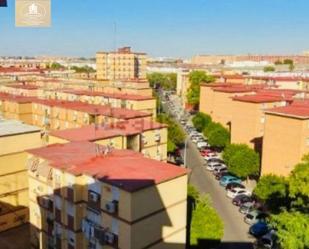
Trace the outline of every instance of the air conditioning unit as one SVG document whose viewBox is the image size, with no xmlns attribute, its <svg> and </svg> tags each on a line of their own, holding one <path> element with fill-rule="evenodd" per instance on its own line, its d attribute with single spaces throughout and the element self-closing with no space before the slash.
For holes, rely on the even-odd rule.
<svg viewBox="0 0 309 249">
<path fill-rule="evenodd" d="M 104 238 L 105 238 L 105 242 L 108 244 L 113 244 L 115 240 L 115 235 L 113 233 L 107 232 L 106 231 Z"/>
<path fill-rule="evenodd" d="M 155 141 L 158 142 L 161 140 L 161 135 L 158 133 L 156 133 L 155 136 Z"/>
<path fill-rule="evenodd" d="M 109 202 L 105 205 L 106 210 L 110 213 L 115 213 L 117 209 L 117 202 L 113 201 Z"/>
<path fill-rule="evenodd" d="M 98 202 L 99 198 L 99 195 L 97 193 L 91 192 L 90 191 L 89 196 L 91 200 L 91 201 L 96 202 Z"/>
</svg>

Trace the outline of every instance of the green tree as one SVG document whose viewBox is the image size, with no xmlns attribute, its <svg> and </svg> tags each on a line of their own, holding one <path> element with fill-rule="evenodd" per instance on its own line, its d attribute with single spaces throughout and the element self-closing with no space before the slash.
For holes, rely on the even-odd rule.
<svg viewBox="0 0 309 249">
<path fill-rule="evenodd" d="M 216 129 L 220 128 L 224 128 L 220 123 L 212 122 L 210 123 L 204 128 L 203 133 L 205 137 L 208 137 L 211 132 Z"/>
<path fill-rule="evenodd" d="M 303 157 L 303 162 L 299 163 L 294 169 L 291 173 L 289 179 L 289 185 L 290 197 L 293 198 L 293 206 L 302 210 L 305 210 L 309 212 L 309 163 L 308 159 L 309 155 L 308 154 Z"/>
<path fill-rule="evenodd" d="M 226 146 L 222 154 L 222 157 L 226 164 L 228 165 L 230 164 L 230 160 L 234 154 L 238 151 L 242 149 L 246 149 L 247 147 L 247 145 L 243 144 L 230 144 Z"/>
<path fill-rule="evenodd" d="M 289 70 L 292 71 L 295 69 L 295 65 L 293 64 L 289 64 Z"/>
<path fill-rule="evenodd" d="M 289 199 L 288 198 L 288 180 L 283 177 L 278 176 L 274 175 L 265 175 L 260 178 L 253 192 L 259 199 L 263 201 L 272 212 L 276 212 L 280 211 L 281 208 L 284 208 L 288 206 Z"/>
<path fill-rule="evenodd" d="M 263 70 L 265 72 L 274 72 L 275 70 L 276 69 L 272 66 L 265 66 Z"/>
<path fill-rule="evenodd" d="M 204 130 L 212 121 L 211 115 L 210 117 L 209 115 L 199 112 L 193 117 L 192 122 L 195 128 L 200 132 Z"/>
<path fill-rule="evenodd" d="M 221 126 L 217 126 L 208 133 L 208 142 L 212 147 L 223 148 L 227 145 L 229 144 L 230 139 L 230 135 L 229 131 L 225 128 Z"/>
<path fill-rule="evenodd" d="M 289 65 L 293 65 L 294 63 L 295 62 L 291 59 L 284 59 L 283 64 Z"/>
<path fill-rule="evenodd" d="M 50 65 L 50 69 L 55 70 L 64 69 L 65 67 L 59 63 L 55 62 Z"/>
<path fill-rule="evenodd" d="M 73 66 L 71 69 L 75 71 L 77 73 L 91 73 L 97 71 L 91 67 L 90 67 L 86 65 L 86 66 L 81 67 Z"/>
<path fill-rule="evenodd" d="M 252 149 L 245 145 L 245 146 L 236 151 L 229 160 L 228 164 L 228 170 L 233 174 L 241 178 L 246 178 L 250 176 L 257 176 L 259 173 L 259 164 L 260 166 L 259 154 Z"/>
<path fill-rule="evenodd" d="M 278 60 L 273 63 L 276 65 L 282 65 L 284 63 L 280 60 Z"/>
<path fill-rule="evenodd" d="M 309 215 L 298 212 L 286 212 L 286 211 L 277 215 L 273 215 L 271 221 L 272 225 L 277 231 L 281 248 L 288 249 L 302 249 L 309 248 Z"/>
<path fill-rule="evenodd" d="M 147 74 L 147 78 L 149 82 L 151 87 L 159 87 L 165 90 L 176 90 L 177 80 L 177 74 L 175 73 L 163 73 L 153 72 L 155 73 L 151 73 Z"/>
<path fill-rule="evenodd" d="M 184 142 L 185 138 L 185 134 L 183 130 L 180 125 L 176 123 L 173 119 L 166 114 L 159 114 L 157 117 L 157 121 L 168 125 L 168 147 L 169 151 L 167 152 L 173 152 L 176 148 L 178 146 L 182 145 Z"/>
<path fill-rule="evenodd" d="M 189 76 L 189 80 L 191 84 L 188 90 L 187 97 L 187 102 L 190 104 L 194 105 L 198 105 L 199 104 L 200 92 L 200 85 L 202 82 L 206 83 L 210 83 L 215 81 L 215 79 L 213 76 L 207 75 L 205 71 L 192 71 Z"/>
<path fill-rule="evenodd" d="M 199 240 L 216 240 L 220 241 L 223 236 L 223 223 L 215 209 L 211 205 L 209 196 L 201 196 L 198 200 L 195 205 L 195 209 L 193 211 L 191 223 L 190 228 L 190 245 L 195 246 L 199 244 Z"/>
</svg>

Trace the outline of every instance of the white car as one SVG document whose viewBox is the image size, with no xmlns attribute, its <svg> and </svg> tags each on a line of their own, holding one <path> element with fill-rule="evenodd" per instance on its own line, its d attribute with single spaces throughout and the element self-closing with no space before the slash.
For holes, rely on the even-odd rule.
<svg viewBox="0 0 309 249">
<path fill-rule="evenodd" d="M 197 142 L 197 148 L 200 149 L 206 147 L 208 147 L 208 143 L 204 141 L 201 141 Z"/>
<path fill-rule="evenodd" d="M 251 192 L 245 189 L 241 188 L 235 188 L 231 190 L 228 190 L 227 192 L 227 196 L 230 198 L 234 198 L 239 195 L 244 195 L 251 196 Z"/>
<path fill-rule="evenodd" d="M 206 168 L 207 170 L 212 171 L 216 169 L 217 168 L 219 168 L 223 166 L 222 164 L 219 163 L 215 164 L 207 165 Z"/>
<path fill-rule="evenodd" d="M 215 158 L 220 159 L 220 156 L 218 154 L 214 153 L 210 153 L 205 156 L 204 157 L 205 160 L 210 160 L 208 159 Z"/>
</svg>

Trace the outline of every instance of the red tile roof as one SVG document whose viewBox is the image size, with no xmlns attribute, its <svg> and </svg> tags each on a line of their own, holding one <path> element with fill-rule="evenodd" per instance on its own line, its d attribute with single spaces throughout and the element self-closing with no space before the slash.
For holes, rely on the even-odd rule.
<svg viewBox="0 0 309 249">
<path fill-rule="evenodd" d="M 62 144 L 55 144 L 36 149 L 28 150 L 29 153 L 49 161 L 51 166 L 75 175 L 80 175 L 82 174 L 89 175 L 99 180 L 120 188 L 128 192 L 132 192 L 183 176 L 187 174 L 187 170 L 181 168 L 170 164 L 146 158 L 142 154 L 128 150 L 118 150 L 114 149 L 105 155 L 102 153 L 97 153 L 98 150 L 104 151 L 105 147 L 88 142 L 72 142 L 74 143 Z"/>
<path fill-rule="evenodd" d="M 124 136 L 138 134 L 148 130 L 154 130 L 163 128 L 168 126 L 155 122 L 135 119 L 135 120 L 124 121 L 120 121 L 115 124 L 116 125 L 100 126 L 90 125 L 78 128 L 69 129 L 54 131 L 50 133 L 53 136 L 61 138 L 70 141 L 93 141 L 110 138 L 118 136 Z"/>
<path fill-rule="evenodd" d="M 40 88 L 34 85 L 26 84 L 28 85 L 22 84 L 7 84 L 9 85 L 4 85 L 7 87 L 19 89 L 32 90 L 36 90 Z"/>
<path fill-rule="evenodd" d="M 99 96 L 111 98 L 127 100 L 135 100 L 139 101 L 146 100 L 155 99 L 151 96 L 146 96 L 131 94 L 110 93 L 93 91 L 69 89 L 70 90 L 63 90 L 63 92 L 78 95 L 95 96 Z"/>
<path fill-rule="evenodd" d="M 278 96 L 271 96 L 259 94 L 256 95 L 254 94 L 252 95 L 238 96 L 233 98 L 233 100 L 238 101 L 244 102 L 257 103 L 265 103 L 278 102 L 287 100 L 287 98 L 285 98 Z"/>
<path fill-rule="evenodd" d="M 279 115 L 284 116 L 292 117 L 302 119 L 309 119 L 309 106 L 294 105 L 292 104 L 293 105 L 282 107 L 274 108 L 267 110 L 266 109 L 266 113 Z"/>
</svg>

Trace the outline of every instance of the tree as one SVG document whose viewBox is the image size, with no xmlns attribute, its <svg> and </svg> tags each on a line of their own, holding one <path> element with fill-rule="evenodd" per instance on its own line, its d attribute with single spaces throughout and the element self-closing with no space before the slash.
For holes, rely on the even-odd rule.
<svg viewBox="0 0 309 249">
<path fill-rule="evenodd" d="M 192 71 L 189 76 L 189 80 L 191 84 L 188 90 L 187 97 L 187 102 L 190 104 L 194 105 L 198 105 L 199 104 L 200 90 L 200 86 L 201 82 L 208 83 L 214 82 L 215 80 L 216 79 L 212 76 L 206 74 L 206 72 L 202 71 Z"/>
<path fill-rule="evenodd" d="M 293 64 L 289 64 L 289 70 L 292 71 L 295 69 L 295 65 Z"/>
<path fill-rule="evenodd" d="M 228 165 L 230 164 L 230 160 L 235 153 L 240 150 L 243 149 L 247 148 L 247 145 L 243 144 L 230 144 L 226 146 L 223 152 L 222 157 L 226 164 Z"/>
<path fill-rule="evenodd" d="M 276 65 L 282 65 L 283 64 L 281 60 L 278 60 L 273 63 Z"/>
<path fill-rule="evenodd" d="M 211 132 L 219 127 L 225 128 L 219 123 L 213 122 L 210 123 L 204 128 L 203 133 L 205 137 L 208 137 Z"/>
<path fill-rule="evenodd" d="M 64 69 L 65 67 L 59 63 L 55 62 L 51 64 L 50 69 L 55 70 Z"/>
<path fill-rule="evenodd" d="M 308 160 L 309 156 L 308 154 L 303 157 L 303 162 L 299 163 L 294 169 L 291 173 L 289 179 L 289 185 L 290 197 L 293 198 L 293 206 L 302 210 L 309 210 L 309 162 Z"/>
<path fill-rule="evenodd" d="M 229 131 L 225 128 L 221 126 L 217 126 L 208 133 L 208 142 L 212 147 L 223 148 L 227 145 L 229 144 L 230 139 L 230 135 Z"/>
<path fill-rule="evenodd" d="M 159 114 L 157 117 L 157 121 L 161 123 L 164 123 L 168 125 L 168 142 L 169 140 L 168 145 L 169 152 L 173 152 L 176 148 L 178 146 L 182 145 L 184 142 L 185 138 L 185 134 L 183 130 L 180 126 L 180 125 L 176 123 L 173 119 L 166 114 Z"/>
<path fill-rule="evenodd" d="M 90 67 L 86 65 L 86 66 L 81 67 L 73 66 L 71 69 L 75 71 L 77 73 L 91 73 L 97 71 L 91 67 Z"/>
<path fill-rule="evenodd" d="M 265 72 L 274 72 L 275 70 L 276 69 L 272 66 L 265 66 L 263 70 Z"/>
<path fill-rule="evenodd" d="M 193 117 L 192 121 L 195 128 L 200 132 L 204 130 L 212 121 L 211 115 L 210 117 L 209 115 L 199 112 Z"/>
<path fill-rule="evenodd" d="M 220 241 L 223 236 L 223 223 L 215 209 L 211 205 L 209 196 L 201 196 L 196 203 L 192 214 L 192 218 L 190 226 L 190 245 L 195 246 L 199 244 L 199 240 L 213 240 Z"/>
<path fill-rule="evenodd" d="M 288 249 L 300 249 L 309 248 L 309 216 L 307 212 L 307 214 L 303 214 L 299 212 L 286 212 L 286 211 L 277 215 L 273 215 L 271 221 L 272 225 L 277 231 L 281 248 Z"/>
<path fill-rule="evenodd" d="M 283 64 L 289 65 L 293 65 L 294 63 L 295 62 L 291 59 L 284 59 Z"/>
<path fill-rule="evenodd" d="M 167 73 L 163 74 L 163 73 L 154 72 L 154 73 L 147 74 L 147 78 L 149 82 L 151 87 L 160 88 L 164 89 L 165 90 L 176 90 L 177 82 L 177 74 L 175 73 Z"/>
<path fill-rule="evenodd" d="M 244 146 L 235 151 L 235 152 L 231 157 L 229 160 L 228 165 L 228 170 L 233 174 L 241 178 L 246 178 L 250 176 L 257 176 L 259 173 L 259 167 L 260 163 L 259 154 L 252 149 L 250 148 L 246 145 L 244 145 Z"/>
<path fill-rule="evenodd" d="M 288 180 L 283 177 L 278 176 L 274 175 L 265 175 L 260 178 L 253 192 L 259 199 L 263 201 L 272 212 L 276 212 L 280 211 L 281 208 L 286 207 L 289 205 L 288 192 Z"/>
</svg>

